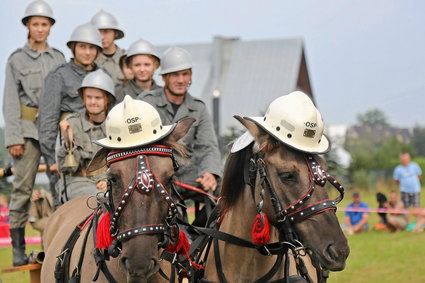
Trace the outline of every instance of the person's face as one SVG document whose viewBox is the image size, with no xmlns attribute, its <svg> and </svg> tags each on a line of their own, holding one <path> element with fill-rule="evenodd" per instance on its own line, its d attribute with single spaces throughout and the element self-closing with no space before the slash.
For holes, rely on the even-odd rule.
<svg viewBox="0 0 425 283">
<path fill-rule="evenodd" d="M 77 64 L 84 65 L 82 66 L 87 66 L 91 65 L 94 61 L 96 59 L 98 50 L 96 46 L 92 44 L 81 42 L 77 42 L 75 43 L 74 54 L 74 58 Z"/>
<path fill-rule="evenodd" d="M 165 85 L 164 87 L 173 95 L 177 96 L 181 96 L 185 95 L 191 82 L 192 78 L 192 73 L 191 69 L 187 69 L 179 71 L 163 75 L 163 80 Z"/>
<path fill-rule="evenodd" d="M 400 157 L 400 161 L 403 166 L 405 166 L 409 165 L 410 161 L 410 155 L 408 154 L 401 154 Z"/>
<path fill-rule="evenodd" d="M 96 115 L 100 114 L 106 110 L 107 104 L 107 96 L 105 92 L 103 90 L 95 88 L 88 87 L 83 89 L 83 95 L 85 107 L 87 111 L 87 113 L 92 115 Z"/>
<path fill-rule="evenodd" d="M 29 31 L 29 35 L 30 39 L 31 39 L 38 43 L 42 43 L 46 41 L 49 35 L 51 27 L 51 23 L 49 19 L 45 17 L 38 16 L 34 16 L 30 18 L 29 19 L 26 25 Z"/>
<path fill-rule="evenodd" d="M 115 37 L 116 35 L 115 31 L 111 29 L 99 29 L 102 39 L 102 45 L 104 49 L 107 49 L 113 45 L 111 44 L 114 44 Z"/>
<path fill-rule="evenodd" d="M 133 74 L 136 81 L 140 81 L 145 82 L 151 80 L 153 76 L 155 69 L 155 63 L 154 59 L 146 55 L 134 55 L 131 59 L 130 67 L 131 71 Z"/>
<path fill-rule="evenodd" d="M 360 196 L 353 196 L 353 202 L 357 204 L 360 203 L 360 199 L 361 200 Z"/>
</svg>

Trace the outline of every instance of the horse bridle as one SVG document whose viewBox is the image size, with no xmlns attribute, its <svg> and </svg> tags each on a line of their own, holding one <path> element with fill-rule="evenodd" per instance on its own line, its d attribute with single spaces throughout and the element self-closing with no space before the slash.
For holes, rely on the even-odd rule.
<svg viewBox="0 0 425 283">
<path fill-rule="evenodd" d="M 336 205 L 343 199 L 344 193 L 344 188 L 336 179 L 324 170 L 311 154 L 305 154 L 305 159 L 308 166 L 310 177 L 310 182 L 309 189 L 298 199 L 283 209 L 281 202 L 273 186 L 268 177 L 268 171 L 265 162 L 261 153 L 255 153 L 250 159 L 249 171 L 250 180 L 249 184 L 251 188 L 255 188 L 255 181 L 257 173 L 258 172 L 260 179 L 260 185 L 267 188 L 271 196 L 271 200 L 276 214 L 276 218 L 279 223 L 285 222 L 287 220 L 291 223 L 299 222 L 328 210 L 336 210 Z M 335 200 L 325 199 L 302 209 L 296 210 L 300 207 L 311 197 L 316 188 L 316 185 L 323 187 L 327 182 L 331 183 L 339 192 L 340 194 Z"/>
<path fill-rule="evenodd" d="M 122 242 L 137 236 L 157 234 L 164 235 L 161 243 L 161 247 L 167 246 L 170 240 L 168 236 L 174 223 L 174 220 L 178 212 L 177 205 L 163 184 L 151 170 L 148 156 L 152 155 L 168 157 L 172 159 L 175 171 L 178 167 L 171 148 L 163 145 L 153 145 L 155 146 L 143 147 L 129 150 L 115 151 L 110 152 L 107 156 L 107 164 L 109 167 L 112 163 L 132 157 L 136 157 L 137 162 L 136 175 L 132 180 L 125 191 L 122 195 L 117 207 L 115 209 L 112 197 L 112 183 L 108 180 L 107 198 L 108 202 L 107 209 L 110 213 L 110 233 L 117 241 Z M 118 226 L 118 221 L 130 200 L 132 195 L 136 191 L 143 194 L 149 195 L 153 190 L 157 191 L 168 207 L 168 213 L 164 223 L 156 224 L 149 224 L 129 229 L 125 231 L 119 231 Z"/>
<path fill-rule="evenodd" d="M 276 225 L 280 233 L 280 241 L 292 250 L 294 256 L 299 259 L 300 269 L 304 270 L 301 275 L 309 281 L 312 281 L 304 267 L 304 263 L 299 257 L 306 249 L 299 240 L 292 226 L 294 224 L 302 221 L 313 216 L 329 210 L 337 210 L 336 205 L 344 198 L 344 188 L 338 181 L 321 167 L 312 154 L 305 153 L 304 157 L 308 167 L 309 171 L 310 182 L 308 190 L 299 198 L 284 208 L 283 207 L 275 189 L 269 179 L 267 167 L 264 158 L 264 154 L 261 150 L 249 156 L 249 164 L 247 169 L 245 169 L 245 181 L 251 188 L 254 201 L 255 202 L 254 190 L 255 192 L 257 174 L 259 177 L 259 183 L 263 188 L 260 192 L 261 199 L 256 205 L 260 216 L 264 200 L 264 186 L 268 189 L 278 225 Z M 310 199 L 315 190 L 317 185 L 324 187 L 327 181 L 337 189 L 340 195 L 333 200 L 329 199 L 321 200 L 302 209 L 298 209 L 302 206 Z M 311 258 L 318 271 L 318 276 L 319 282 L 326 281 L 328 271 L 322 268 L 315 258 Z"/>
</svg>

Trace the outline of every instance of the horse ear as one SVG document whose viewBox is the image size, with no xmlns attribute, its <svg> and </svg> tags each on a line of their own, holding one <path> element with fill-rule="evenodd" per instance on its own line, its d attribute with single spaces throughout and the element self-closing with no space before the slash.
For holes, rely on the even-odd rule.
<svg viewBox="0 0 425 283">
<path fill-rule="evenodd" d="M 191 117 L 186 117 L 181 119 L 177 122 L 176 126 L 173 131 L 166 139 L 171 142 L 176 142 L 185 136 L 189 130 L 191 126 L 196 120 L 195 118 Z"/>
<path fill-rule="evenodd" d="M 239 121 L 250 133 L 254 138 L 257 143 L 261 145 L 267 138 L 267 133 L 253 122 L 242 117 L 237 115 L 232 116 Z"/>
<path fill-rule="evenodd" d="M 87 168 L 87 172 L 91 173 L 104 167 L 105 165 L 106 167 L 106 157 L 110 149 L 106 148 L 101 148 L 95 155 L 90 162 Z"/>
</svg>

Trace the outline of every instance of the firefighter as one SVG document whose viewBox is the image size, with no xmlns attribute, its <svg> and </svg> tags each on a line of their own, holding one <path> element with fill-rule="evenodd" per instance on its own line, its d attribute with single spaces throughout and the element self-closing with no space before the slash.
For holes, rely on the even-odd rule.
<svg viewBox="0 0 425 283">
<path fill-rule="evenodd" d="M 3 113 L 5 121 L 5 144 L 13 159 L 15 176 L 13 183 L 13 190 L 10 203 L 10 233 L 12 238 L 13 252 L 13 266 L 28 264 L 28 259 L 25 253 L 25 225 L 28 220 L 28 214 L 30 206 L 30 201 L 41 154 L 39 143 L 39 137 L 37 129 L 37 119 L 39 112 L 39 101 L 45 87 L 44 80 L 47 74 L 52 68 L 65 62 L 64 55 L 58 50 L 49 46 L 47 41 L 51 28 L 55 22 L 53 11 L 47 3 L 41 0 L 36 0 L 27 6 L 22 22 L 28 29 L 27 43 L 22 47 L 11 53 L 6 66 L 5 85 L 3 108 Z"/>
<path fill-rule="evenodd" d="M 118 86 L 116 90 L 118 102 L 122 101 L 125 95 L 129 95 L 133 98 L 137 98 L 138 95 L 144 91 L 155 90 L 160 88 L 153 79 L 154 72 L 160 66 L 160 59 L 153 45 L 150 42 L 140 39 L 131 44 L 127 52 L 126 62 L 132 73 L 134 78 L 124 85 Z"/>
<path fill-rule="evenodd" d="M 52 70 L 48 75 L 45 82 L 45 89 L 41 99 L 39 121 L 40 148 L 50 170 L 55 173 L 59 173 L 55 158 L 55 145 L 58 134 L 58 127 L 59 121 L 64 119 L 68 114 L 80 111 L 84 109 L 83 101 L 78 91 L 85 76 L 89 73 L 98 69 L 94 61 L 100 52 L 102 51 L 101 36 L 99 32 L 91 23 L 78 26 L 72 33 L 67 45 L 71 49 L 74 56 L 69 62 L 61 65 Z"/>
<path fill-rule="evenodd" d="M 101 34 L 102 40 L 103 52 L 99 54 L 95 62 L 100 67 L 104 68 L 111 76 L 115 84 L 122 84 L 125 78 L 123 74 L 119 65 L 119 59 L 125 54 L 124 50 L 119 47 L 115 44 L 115 41 L 124 37 L 124 33 L 119 27 L 118 22 L 115 17 L 111 14 L 101 9 L 99 12 L 92 17 L 91 22 L 94 26 L 96 26 Z"/>
</svg>

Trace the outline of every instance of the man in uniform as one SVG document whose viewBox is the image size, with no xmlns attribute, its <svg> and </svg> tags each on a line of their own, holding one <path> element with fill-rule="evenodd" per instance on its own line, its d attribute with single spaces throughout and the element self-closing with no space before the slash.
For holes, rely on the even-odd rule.
<svg viewBox="0 0 425 283">
<path fill-rule="evenodd" d="M 26 265 L 28 261 L 25 251 L 25 225 L 28 219 L 28 213 L 30 206 L 30 201 L 41 154 L 38 140 L 39 138 L 36 123 L 40 98 L 44 87 L 44 79 L 48 72 L 56 66 L 65 62 L 65 58 L 60 51 L 49 46 L 47 40 L 51 28 L 55 21 L 52 9 L 47 3 L 41 0 L 37 0 L 29 4 L 25 12 L 22 22 L 28 29 L 28 40 L 26 44 L 12 53 L 8 60 L 6 67 L 5 86 L 3 106 L 3 113 L 5 121 L 5 144 L 14 161 L 15 175 L 13 183 L 13 190 L 10 203 L 10 227 L 13 249 L 13 266 Z"/>
<path fill-rule="evenodd" d="M 191 154 L 188 164 L 178 169 L 177 177 L 180 181 L 193 186 L 200 186 L 206 191 L 210 190 L 214 191 L 217 186 L 217 180 L 221 173 L 221 159 L 217 140 L 211 118 L 204 103 L 200 100 L 190 95 L 188 89 L 192 80 L 192 63 L 191 56 L 185 49 L 174 46 L 165 51 L 161 59 L 161 74 L 165 86 L 160 88 L 140 94 L 138 98 L 151 104 L 157 109 L 161 117 L 162 122 L 168 124 L 173 123 L 186 116 L 195 118 L 196 120 L 187 134 L 183 139 L 183 143 L 188 147 Z"/>
<path fill-rule="evenodd" d="M 66 117 L 69 113 L 78 112 L 84 108 L 82 99 L 78 92 L 84 77 L 89 73 L 96 70 L 97 66 L 94 62 L 98 54 L 102 51 L 101 36 L 99 32 L 93 25 L 88 23 L 78 26 L 73 32 L 67 46 L 72 50 L 74 57 L 67 63 L 59 66 L 51 71 L 46 78 L 44 91 L 41 99 L 39 121 L 40 148 L 49 168 L 53 172 L 58 172 L 58 167 L 55 160 L 55 145 L 58 134 L 58 127 L 59 121 Z"/>
<path fill-rule="evenodd" d="M 101 10 L 91 18 L 91 23 L 98 28 L 102 36 L 102 40 L 103 52 L 99 54 L 95 62 L 98 66 L 103 68 L 111 75 L 113 80 L 115 84 L 122 84 L 124 80 L 124 76 L 120 69 L 119 62 L 120 58 L 125 54 L 124 50 L 118 47 L 115 43 L 115 41 L 124 37 L 124 32 L 119 28 L 118 23 L 115 17 L 111 14 L 102 10 Z"/>
<path fill-rule="evenodd" d="M 122 101 L 125 95 L 129 95 L 133 98 L 137 98 L 138 95 L 144 91 L 155 90 L 160 88 L 153 79 L 154 72 L 160 66 L 160 59 L 153 45 L 149 42 L 140 38 L 139 40 L 130 45 L 127 54 L 126 62 L 131 71 L 134 76 L 134 78 L 128 82 L 128 84 L 117 86 L 116 93 L 118 102 Z"/>
<path fill-rule="evenodd" d="M 62 178 L 56 185 L 58 194 L 64 202 L 85 195 L 94 195 L 100 191 L 106 191 L 106 172 L 98 172 L 88 177 L 86 169 L 88 164 L 100 147 L 92 142 L 105 137 L 105 131 L 104 122 L 109 109 L 115 104 L 114 89 L 114 84 L 110 76 L 101 69 L 98 70 L 90 73 L 85 77 L 79 90 L 79 92 L 84 102 L 84 110 L 80 112 L 69 115 L 66 119 L 69 125 L 62 135 L 64 137 L 66 136 L 73 145 L 72 153 L 76 162 L 76 166 L 71 168 L 64 168 L 66 157 L 70 150 L 68 141 L 62 142 L 57 150 L 57 162 L 62 171 L 67 171 Z"/>
</svg>

